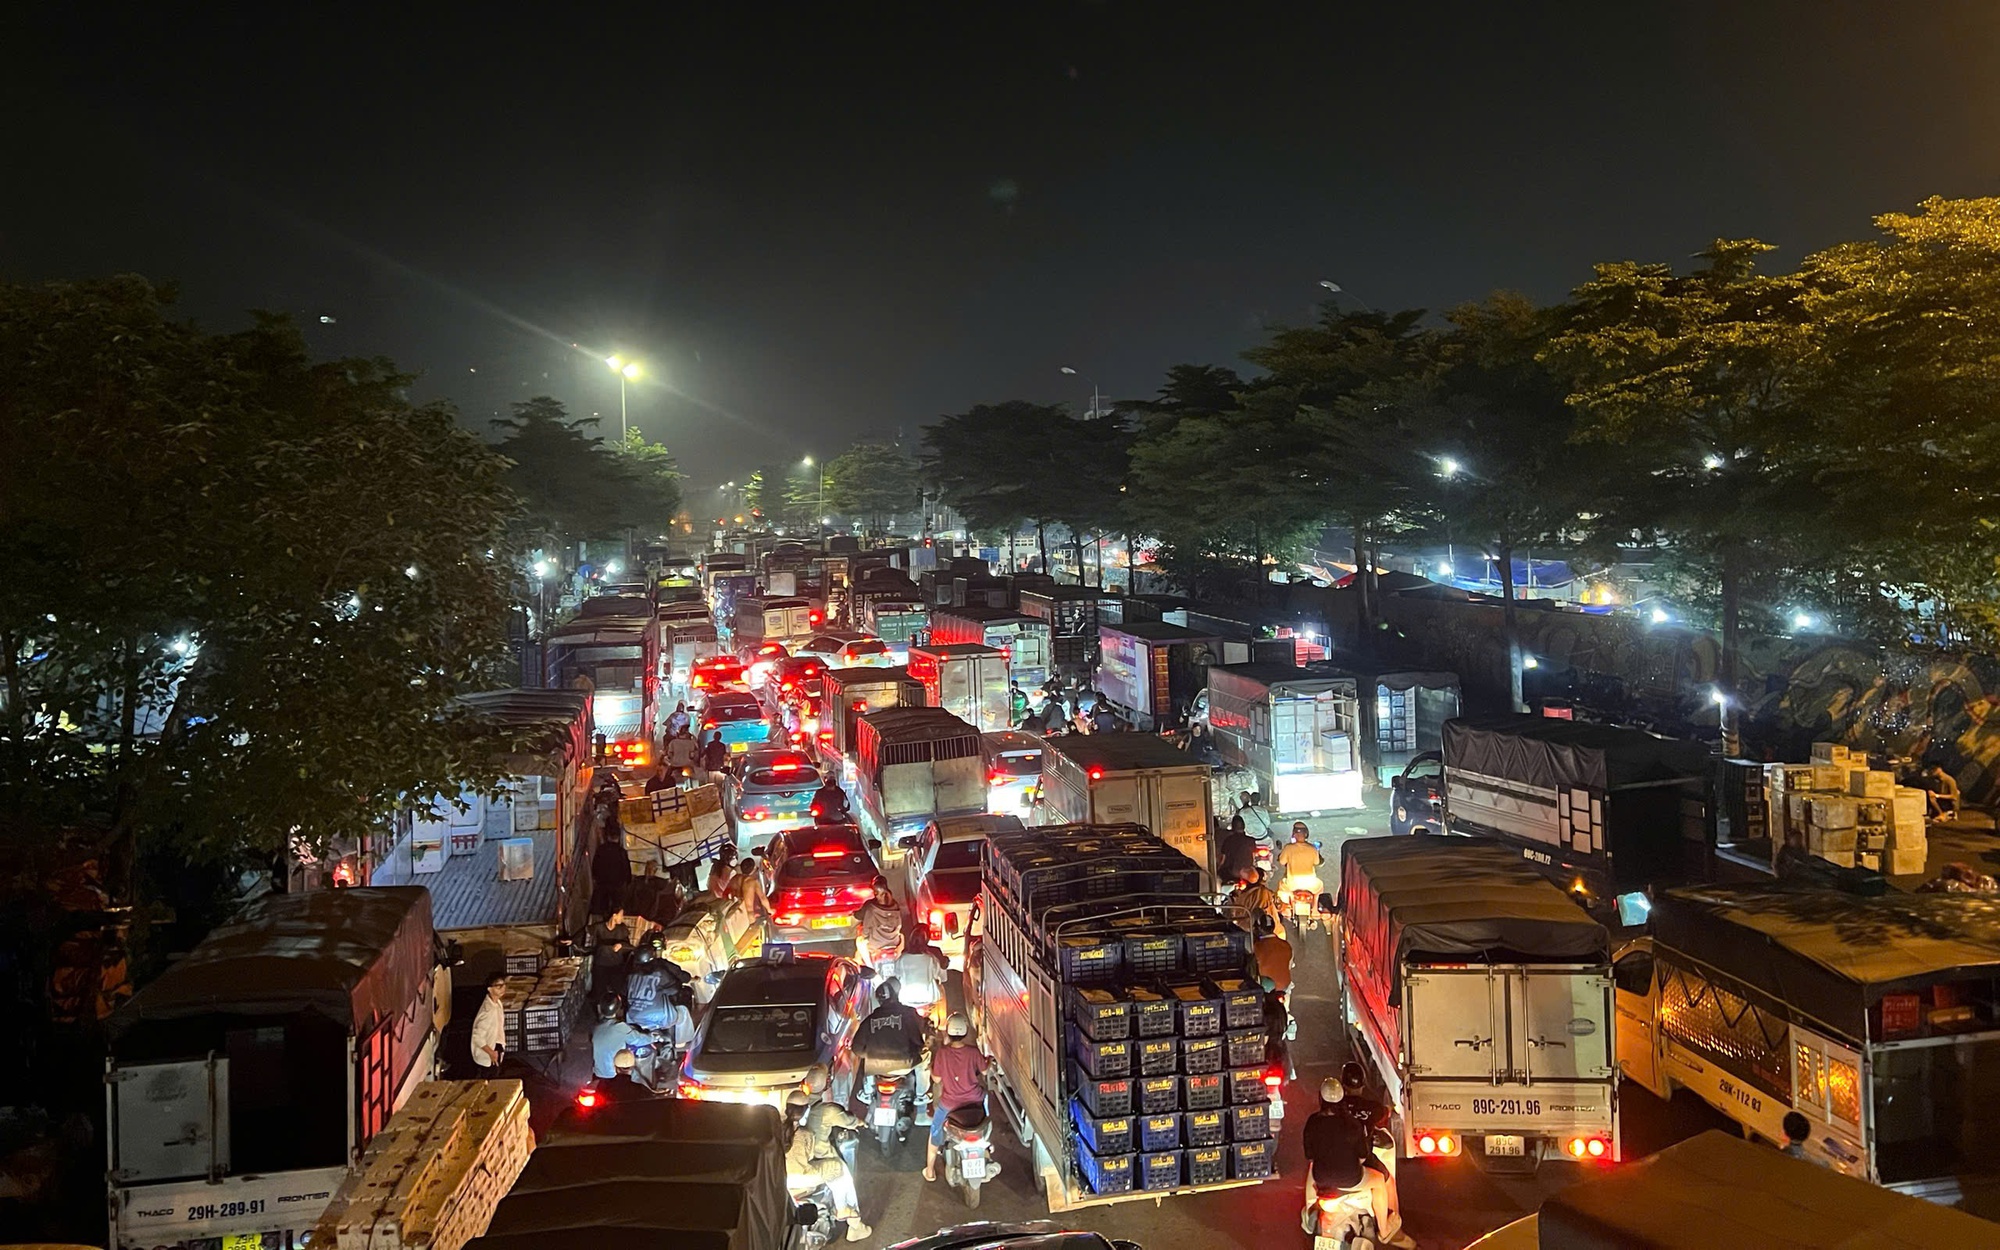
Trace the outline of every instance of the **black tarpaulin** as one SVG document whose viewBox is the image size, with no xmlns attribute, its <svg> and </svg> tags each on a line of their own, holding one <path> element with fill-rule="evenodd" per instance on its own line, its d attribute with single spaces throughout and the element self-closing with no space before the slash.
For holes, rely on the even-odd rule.
<svg viewBox="0 0 2000 1250">
<path fill-rule="evenodd" d="M 2000 1226 L 1943 1206 L 1898 1193 L 1712 1129 L 1645 1158 L 1603 1171 L 1545 1199 L 1537 1219 L 1540 1250 L 1712 1250 L 1723 1247 L 1763 1250 L 1913 1250 L 1952 1247 L 1956 1250 L 1993 1250 L 2000 1245 Z"/>
<path fill-rule="evenodd" d="M 1518 849 L 1483 839 L 1424 834 L 1407 836 L 1350 839 L 1343 844 L 1340 906 L 1349 941 L 1363 943 L 1373 957 L 1365 962 L 1390 980 L 1381 995 L 1385 1001 L 1398 1002 L 1396 968 L 1408 959 L 1604 962 L 1609 956 L 1609 933 L 1563 892 L 1522 859 Z"/>
<path fill-rule="evenodd" d="M 180 1020 L 207 1015 L 273 1016 L 314 1012 L 346 1027 L 352 1036 L 365 1036 L 387 1020 L 403 1014 L 425 991 L 436 963 L 429 891 L 418 885 L 356 888 L 264 897 L 250 904 L 236 922 L 217 928 L 190 953 L 113 1014 L 107 1026 L 114 1039 L 144 1023 Z"/>
<path fill-rule="evenodd" d="M 607 1245 L 692 1247 L 698 1250 L 779 1250 L 792 1226 L 778 1111 L 769 1107 L 659 1098 L 566 1111 L 532 1155 L 526 1169 L 497 1208 L 486 1235 L 467 1244 L 467 1250 L 598 1250 Z"/>
<path fill-rule="evenodd" d="M 1603 793 L 1621 788 L 1706 776 L 1713 765 L 1701 743 L 1661 738 L 1638 730 L 1528 715 L 1503 716 L 1452 719 L 1443 726 L 1442 752 L 1447 774 L 1458 769 L 1544 788 L 1581 788 Z"/>
<path fill-rule="evenodd" d="M 1887 993 L 1912 990 L 1940 981 L 2000 974 L 2000 900 L 1975 895 L 1890 893 L 1873 898 L 1803 885 L 1747 884 L 1691 887 L 1669 891 L 1656 900 L 1650 919 L 1657 944 L 1728 974 L 1858 1042 L 1866 1038 L 1869 1007 Z"/>
</svg>

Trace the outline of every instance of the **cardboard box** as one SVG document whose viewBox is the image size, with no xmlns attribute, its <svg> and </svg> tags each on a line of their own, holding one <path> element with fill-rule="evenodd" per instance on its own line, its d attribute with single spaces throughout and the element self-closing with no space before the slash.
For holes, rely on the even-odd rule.
<svg viewBox="0 0 2000 1250">
<path fill-rule="evenodd" d="M 1907 849 L 1898 847 L 1890 850 L 1887 854 L 1884 871 L 1887 875 L 1896 876 L 1918 875 L 1925 872 L 1927 864 L 1927 850 L 1922 847 Z"/>
<path fill-rule="evenodd" d="M 1851 796 L 1887 799 L 1892 797 L 1896 789 L 1894 774 L 1886 771 L 1858 768 L 1849 771 L 1847 791 Z"/>
<path fill-rule="evenodd" d="M 1816 741 L 1810 745 L 1809 761 L 1816 765 L 1844 762 L 1846 747 L 1832 742 Z"/>
<path fill-rule="evenodd" d="M 1902 824 L 1890 824 L 1887 844 L 1892 848 L 1900 847 L 1922 849 L 1927 847 L 1927 834 L 1922 826 L 1913 826 Z"/>
<path fill-rule="evenodd" d="M 1767 780 L 1774 794 L 1810 790 L 1812 783 L 1812 766 L 1796 764 L 1768 764 L 1766 768 Z"/>
<path fill-rule="evenodd" d="M 1829 830 L 1840 829 L 1852 829 L 1857 822 L 1857 806 L 1856 801 L 1843 795 L 1830 795 L 1814 794 L 1808 801 L 1808 813 L 1809 823 L 1812 827 Z"/>
<path fill-rule="evenodd" d="M 1812 790 L 1827 792 L 1848 793 L 1848 774 L 1851 770 L 1845 764 L 1814 764 Z"/>
<path fill-rule="evenodd" d="M 1825 860 L 1839 867 L 1851 868 L 1856 865 L 1856 853 L 1850 850 L 1843 852 L 1830 852 L 1819 855 Z"/>
<path fill-rule="evenodd" d="M 1864 851 L 1857 853 L 1856 860 L 1857 866 L 1874 871 L 1881 871 L 1884 860 L 1883 854 L 1879 852 L 1870 852 Z"/>
<path fill-rule="evenodd" d="M 1927 818 L 1928 806 L 1928 794 L 1924 790 L 1906 787 L 1897 787 L 1891 797 L 1892 824 L 1914 824 L 1921 827 Z"/>
<path fill-rule="evenodd" d="M 1806 847 L 1811 853 L 1823 856 L 1832 853 L 1846 853 L 1851 855 L 1857 848 L 1858 837 L 1855 829 L 1850 827 L 1845 829 L 1830 829 L 1812 828 L 1808 830 Z"/>
<path fill-rule="evenodd" d="M 1788 826 L 1803 827 L 1809 823 L 1811 792 L 1807 791 L 1788 792 L 1785 797 L 1785 809 Z"/>
</svg>

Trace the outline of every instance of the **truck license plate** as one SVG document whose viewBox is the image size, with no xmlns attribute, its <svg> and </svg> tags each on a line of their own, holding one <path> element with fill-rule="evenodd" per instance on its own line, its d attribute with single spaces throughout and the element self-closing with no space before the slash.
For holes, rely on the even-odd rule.
<svg viewBox="0 0 2000 1250">
<path fill-rule="evenodd" d="M 897 1111 L 893 1106 L 873 1107 L 871 1117 L 871 1124 L 876 1126 L 893 1125 L 897 1122 Z"/>
<path fill-rule="evenodd" d="M 1519 1135 L 1499 1135 L 1489 1134 L 1484 1139 L 1484 1152 L 1490 1156 L 1520 1157 L 1524 1155 L 1525 1143 L 1524 1137 Z"/>
</svg>

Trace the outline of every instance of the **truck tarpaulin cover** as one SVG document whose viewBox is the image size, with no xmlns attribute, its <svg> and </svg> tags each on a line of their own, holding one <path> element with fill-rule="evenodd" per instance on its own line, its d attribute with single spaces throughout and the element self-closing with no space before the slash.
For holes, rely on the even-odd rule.
<svg viewBox="0 0 2000 1250">
<path fill-rule="evenodd" d="M 1672 952 L 1682 952 L 1858 1040 L 1866 1037 L 1869 1007 L 1888 993 L 1911 991 L 1936 982 L 2000 976 L 2000 900 L 1973 895 L 1891 893 L 1873 898 L 1805 886 L 1745 884 L 1670 890 L 1657 899 L 1651 918 L 1656 943 Z"/>
<path fill-rule="evenodd" d="M 979 731 L 943 708 L 899 707 L 871 713 L 863 718 L 858 732 L 864 766 L 873 769 L 896 764 L 949 760 L 981 755 L 982 741 Z"/>
<path fill-rule="evenodd" d="M 1720 1247 L 1801 1250 L 1864 1246 L 1895 1250 L 1951 1246 L 1963 1250 L 1992 1250 L 2000 1245 L 2000 1227 L 1963 1212 L 1895 1192 L 1712 1129 L 1648 1157 L 1592 1176 L 1547 1198 L 1539 1211 L 1538 1230 L 1540 1250 L 1713 1250 Z"/>
<path fill-rule="evenodd" d="M 237 922 L 220 927 L 116 1012 L 108 1023 L 114 1038 L 143 1023 L 213 1015 L 270 1016 L 311 1011 L 346 1026 L 352 1036 L 365 1036 L 384 1022 L 404 1014 L 429 986 L 435 962 L 430 893 L 421 886 L 355 888 L 269 896 L 252 903 Z"/>
<path fill-rule="evenodd" d="M 467 1250 L 603 1250 L 607 1247 L 672 1247 L 676 1250 L 777 1250 L 786 1245 L 792 1221 L 779 1114 L 771 1107 L 685 1100 L 661 1099 L 608 1104 L 588 1111 L 567 1111 L 536 1149 L 522 1175 L 497 1208 L 485 1236 L 467 1242 Z"/>
<path fill-rule="evenodd" d="M 1516 848 L 1481 839 L 1423 834 L 1406 836 L 1351 839 L 1343 843 L 1340 904 L 1349 942 L 1362 944 L 1368 956 L 1362 963 L 1391 977 L 1385 1001 L 1398 1002 L 1394 970 L 1406 960 L 1425 957 L 1451 961 L 1535 961 L 1600 963 L 1609 959 L 1609 932 L 1523 859 Z"/>
<path fill-rule="evenodd" d="M 1442 750 L 1446 771 L 1459 770 L 1551 789 L 1570 787 L 1606 792 L 1621 788 L 1705 776 L 1710 766 L 1705 747 L 1700 743 L 1659 738 L 1638 730 L 1524 715 L 1452 719 L 1443 727 Z"/>
</svg>

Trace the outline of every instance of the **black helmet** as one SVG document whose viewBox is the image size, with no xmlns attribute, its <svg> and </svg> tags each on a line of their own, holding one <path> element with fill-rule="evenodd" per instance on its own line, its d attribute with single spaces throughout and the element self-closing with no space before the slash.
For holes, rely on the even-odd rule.
<svg viewBox="0 0 2000 1250">
<path fill-rule="evenodd" d="M 899 1001 L 900 984 L 898 978 L 891 976 L 882 979 L 876 988 L 875 995 L 878 1003 L 884 1005 Z"/>
<path fill-rule="evenodd" d="M 1266 911 L 1260 909 L 1255 916 L 1255 924 L 1257 935 L 1262 936 L 1274 934 L 1276 927 L 1274 918 Z"/>
<path fill-rule="evenodd" d="M 1344 1089 L 1351 1093 L 1359 1093 L 1365 1087 L 1365 1074 L 1362 1064 L 1351 1061 L 1344 1064 L 1340 1073 L 1340 1080 Z"/>
<path fill-rule="evenodd" d="M 608 1022 L 617 1020 L 621 1014 L 620 1009 L 621 1005 L 617 994 L 608 994 L 600 999 L 598 1006 L 598 1017 L 600 1021 Z"/>
</svg>

